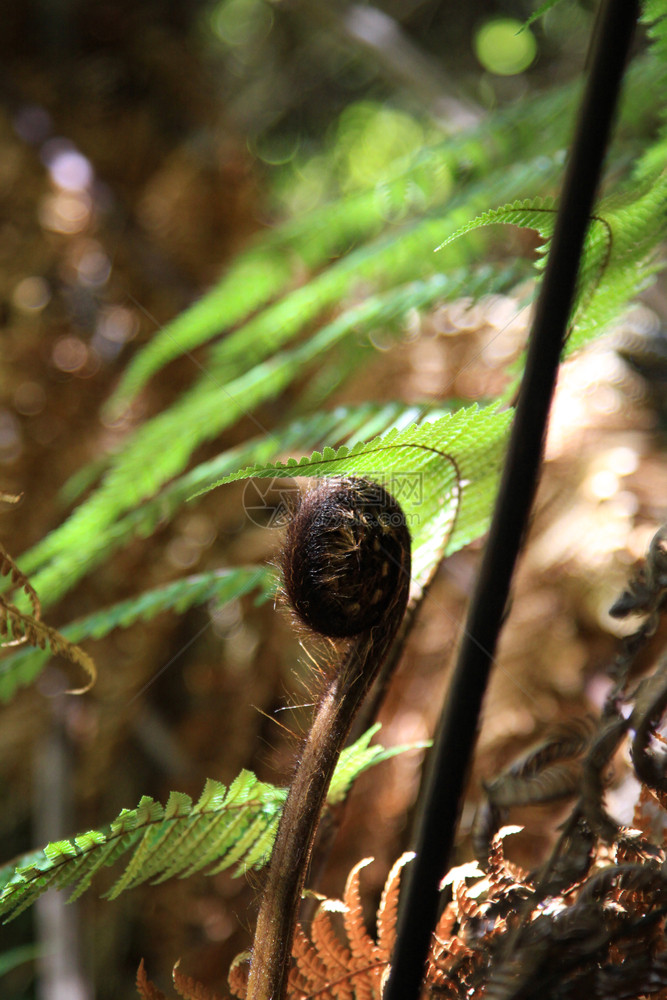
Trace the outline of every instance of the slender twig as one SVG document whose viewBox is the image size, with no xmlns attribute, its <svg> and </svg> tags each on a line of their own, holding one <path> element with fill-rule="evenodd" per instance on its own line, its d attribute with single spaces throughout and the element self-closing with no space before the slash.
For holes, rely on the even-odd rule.
<svg viewBox="0 0 667 1000">
<path fill-rule="evenodd" d="M 418 834 L 417 856 L 408 876 L 400 910 L 397 943 L 384 1000 L 417 1000 L 431 936 L 437 916 L 439 885 L 450 861 L 461 802 L 474 748 L 484 694 L 507 603 L 513 570 L 526 530 L 538 479 L 549 411 L 576 286 L 579 265 L 638 12 L 638 0 L 608 0 L 603 7 L 589 75 L 567 169 L 552 244 L 537 305 L 509 449 L 489 537 L 450 689 L 439 725 Z"/>
</svg>

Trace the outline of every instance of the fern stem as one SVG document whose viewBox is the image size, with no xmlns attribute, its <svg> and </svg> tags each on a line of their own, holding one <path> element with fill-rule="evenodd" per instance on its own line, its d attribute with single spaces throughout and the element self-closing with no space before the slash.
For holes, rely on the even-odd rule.
<svg viewBox="0 0 667 1000">
<path fill-rule="evenodd" d="M 377 626 L 355 642 L 338 674 L 325 691 L 306 740 L 285 805 L 277 833 L 256 926 L 246 1000 L 282 1000 L 286 992 L 295 926 L 307 869 L 322 808 L 334 769 L 354 716 L 368 691 L 393 640 L 396 631 Z M 407 600 L 407 580 L 404 592 Z"/>
<path fill-rule="evenodd" d="M 407 606 L 410 583 L 410 537 L 400 506 L 383 488 L 362 480 L 336 480 L 323 484 L 303 500 L 289 528 L 283 564 L 286 590 L 294 609 L 306 624 L 327 636 L 350 636 L 351 642 L 335 675 L 324 690 L 303 749 L 279 824 L 257 922 L 246 1000 L 283 1000 L 286 993 L 296 918 L 321 810 L 341 750 L 356 715 L 392 645 Z M 352 636 L 347 626 L 354 621 Z"/>
<path fill-rule="evenodd" d="M 439 901 L 439 886 L 450 860 L 462 797 L 472 758 L 485 690 L 506 608 L 512 574 L 525 533 L 538 479 L 549 411 L 575 290 L 580 260 L 638 12 L 637 0 L 608 0 L 603 7 L 590 72 L 564 182 L 562 201 L 537 306 L 507 459 L 489 537 L 449 692 L 439 725 L 418 836 L 417 856 L 408 877 L 400 911 L 396 949 L 383 1000 L 417 1000 Z"/>
<path fill-rule="evenodd" d="M 366 649 L 362 650 L 355 644 L 353 657 L 346 670 L 333 680 L 321 701 L 307 738 L 286 802 L 271 857 L 270 867 L 256 926 L 247 996 L 247 1000 L 276 1000 L 284 995 L 289 969 L 295 925 L 307 868 L 319 818 L 338 755 L 358 703 L 359 686 L 353 679 L 363 673 Z"/>
</svg>

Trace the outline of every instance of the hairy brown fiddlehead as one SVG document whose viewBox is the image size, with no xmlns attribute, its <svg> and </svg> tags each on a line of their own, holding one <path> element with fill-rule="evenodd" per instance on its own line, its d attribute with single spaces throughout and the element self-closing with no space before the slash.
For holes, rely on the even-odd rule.
<svg viewBox="0 0 667 1000">
<path fill-rule="evenodd" d="M 286 802 L 276 838 L 256 928 L 247 993 L 248 1000 L 282 1000 L 285 994 L 297 912 L 319 816 L 338 756 L 358 710 L 392 644 L 407 605 L 410 582 L 410 536 L 400 504 L 380 485 L 361 479 L 334 479 L 325 481 L 302 499 L 288 530 L 282 562 L 286 593 L 298 617 L 310 628 L 330 638 L 348 640 L 338 668 L 322 693 Z"/>
</svg>

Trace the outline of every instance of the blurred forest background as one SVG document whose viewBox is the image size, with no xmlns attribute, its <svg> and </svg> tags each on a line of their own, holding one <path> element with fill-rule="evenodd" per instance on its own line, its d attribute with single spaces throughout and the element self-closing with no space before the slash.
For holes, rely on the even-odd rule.
<svg viewBox="0 0 667 1000">
<path fill-rule="evenodd" d="M 215 282 L 233 256 L 259 233 L 326 202 L 333 187 L 364 185 L 397 156 L 420 148 L 440 132 L 456 133 L 537 92 L 565 84 L 582 73 L 595 5 L 564 1 L 519 36 L 516 31 L 535 9 L 530 0 L 402 0 L 363 5 L 312 0 L 99 0 L 0 0 L 0 309 L 2 344 L 0 376 L 0 489 L 23 498 L 3 511 L 0 538 L 17 557 L 63 521 L 105 460 L 143 419 L 168 407 L 205 367 L 206 354 L 194 351 L 164 367 L 120 416 L 104 406 L 132 355 Z M 66 834 L 102 825 L 147 794 L 163 802 L 172 788 L 197 797 L 207 776 L 228 782 L 245 766 L 271 782 L 286 784 L 297 745 L 284 731 L 303 732 L 308 712 L 280 712 L 308 669 L 284 608 L 248 597 L 224 606 L 170 612 L 85 645 L 98 665 L 93 691 L 78 699 L 61 692 L 81 680 L 74 669 L 55 663 L 3 707 L 0 734 L 0 854 L 4 860 Z M 487 706 L 474 782 L 491 775 L 547 726 L 599 706 L 619 626 L 606 612 L 664 515 L 667 475 L 664 457 L 666 342 L 661 326 L 667 303 L 659 283 L 620 329 L 563 367 L 539 504 Z M 173 963 L 222 992 L 230 960 L 250 943 L 260 876 L 233 879 L 223 874 L 140 887 L 112 902 L 100 901 L 105 875 L 71 908 L 54 892 L 1 931 L 0 992 L 12 1000 L 130 1000 L 140 958 L 165 990 Z M 497 296 L 442 303 L 409 315 L 398 333 L 360 333 L 365 361 L 311 374 L 313 399 L 329 378 L 340 385 L 326 406 L 365 402 L 488 401 L 506 388 L 506 363 L 520 352 L 530 317 L 523 297 Z M 185 574 L 276 558 L 281 533 L 252 523 L 243 510 L 243 488 L 231 485 L 184 509 L 146 538 L 135 538 L 49 609 L 47 620 L 56 626 Z M 384 745 L 427 739 L 432 733 L 477 563 L 479 542 L 448 559 L 436 579 L 380 716 Z M 407 846 L 422 757 L 416 751 L 384 764 L 358 780 L 319 889 L 339 896 L 349 867 L 368 854 L 377 860 L 365 874 L 371 906 L 395 857 Z M 198 462 L 277 424 L 309 388 L 303 379 L 196 451 Z M 545 856 L 558 816 L 533 810 L 515 849 L 527 864 Z M 527 230 L 496 230 L 488 253 L 496 259 L 532 259 L 536 242 Z M 612 794 L 627 808 L 621 761 Z M 465 858 L 473 805 L 464 814 L 461 856 Z"/>
</svg>

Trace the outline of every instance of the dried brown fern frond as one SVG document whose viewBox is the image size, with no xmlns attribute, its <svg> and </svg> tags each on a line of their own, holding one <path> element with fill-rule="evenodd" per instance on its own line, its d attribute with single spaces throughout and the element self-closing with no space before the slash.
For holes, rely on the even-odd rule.
<svg viewBox="0 0 667 1000">
<path fill-rule="evenodd" d="M 142 1000 L 168 1000 L 165 994 L 149 979 L 146 972 L 143 958 L 142 958 L 137 971 L 136 982 L 137 991 Z"/>
<path fill-rule="evenodd" d="M 378 944 L 368 932 L 363 919 L 359 882 L 361 870 L 373 859 L 365 859 L 354 866 L 349 875 L 342 900 L 325 900 L 317 910 L 308 937 L 301 928 L 294 952 L 295 965 L 290 976 L 289 995 L 297 1000 L 313 995 L 350 1000 L 380 1000 L 383 974 L 386 970 L 395 938 L 396 902 L 401 871 L 406 859 L 402 858 L 392 869 L 386 883 L 377 921 L 382 927 L 382 946 Z M 335 913 L 340 913 L 342 928 L 336 928 Z"/>
<path fill-rule="evenodd" d="M 504 840 L 522 828 L 505 826 L 493 836 L 486 871 L 472 861 L 451 870 L 442 886 L 450 895 L 432 937 L 422 994 L 424 1000 L 540 1000 L 545 995 L 557 995 L 562 1000 L 599 1000 L 667 998 L 667 852 L 648 843 L 643 831 L 624 829 L 613 849 L 598 840 L 579 883 L 546 897 L 536 889 L 534 876 L 505 858 Z M 396 935 L 397 901 L 402 871 L 413 855 L 404 855 L 395 863 L 386 881 L 376 919 L 376 937 L 370 933 L 362 917 L 360 876 L 369 859 L 360 862 L 350 871 L 342 900 L 323 900 L 308 932 L 297 926 L 288 990 L 289 1000 L 381 1000 Z M 208 988 L 174 970 L 174 983 L 182 1000 L 219 1000 Z M 229 973 L 230 992 L 240 1000 L 246 997 L 249 952 L 236 958 Z M 168 1000 L 146 977 L 141 965 L 136 983 L 143 1000 Z"/>
<path fill-rule="evenodd" d="M 395 943 L 398 895 L 402 870 L 414 855 L 409 853 L 399 858 L 390 871 L 384 887 L 376 917 L 377 940 L 369 933 L 362 916 L 363 911 L 360 888 L 360 873 L 373 859 L 363 859 L 350 870 L 342 900 L 322 899 L 308 934 L 297 924 L 293 953 L 293 966 L 290 973 L 288 992 L 290 1000 L 371 1000 L 381 1000 L 383 982 L 389 968 L 389 960 Z M 177 963 L 173 971 L 174 986 L 182 1000 L 222 1000 L 199 980 L 180 973 Z M 230 967 L 228 981 L 231 994 L 241 1000 L 246 998 L 250 953 L 245 951 L 237 956 Z M 171 1000 L 147 977 L 142 960 L 138 970 L 136 983 L 139 996 L 146 1000 Z"/>
<path fill-rule="evenodd" d="M 292 1000 L 366 1000 L 381 1000 L 383 982 L 395 941 L 399 885 L 403 868 L 413 857 L 412 853 L 401 856 L 393 866 L 385 883 L 376 917 L 377 940 L 370 934 L 363 920 L 360 887 L 360 873 L 373 859 L 364 859 L 355 865 L 349 874 L 342 900 L 324 899 L 318 908 L 308 934 L 301 925 L 297 926 L 293 950 L 294 963 L 289 976 L 288 997 Z M 230 970 L 229 979 L 230 991 L 241 1000 L 245 998 L 249 953 L 238 955 Z"/>
<path fill-rule="evenodd" d="M 650 543 L 645 560 L 637 569 L 627 588 L 612 606 L 609 613 L 614 617 L 623 618 L 633 614 L 645 615 L 644 620 L 635 632 L 625 637 L 621 645 L 621 649 L 609 672 L 612 677 L 617 683 L 616 691 L 620 692 L 624 687 L 638 653 L 657 630 L 661 615 L 667 602 L 667 523 L 655 533 Z"/>
<path fill-rule="evenodd" d="M 179 967 L 180 960 L 173 966 L 172 977 L 178 996 L 184 1000 L 224 1000 L 219 995 L 199 981 L 180 972 Z M 136 984 L 138 993 L 142 1000 L 171 1000 L 148 978 L 145 968 L 143 958 L 137 970 Z"/>
<path fill-rule="evenodd" d="M 172 973 L 172 978 L 178 995 L 185 1000 L 224 1000 L 221 996 L 199 981 L 192 977 L 186 975 L 179 970 L 180 959 L 174 966 Z"/>
<path fill-rule="evenodd" d="M 630 581 L 627 588 L 611 607 L 610 612 L 612 616 L 621 618 L 633 613 L 644 613 L 648 615 L 653 625 L 657 623 L 654 617 L 664 603 L 667 592 L 667 525 L 663 525 L 656 533 L 650 543 L 646 558 Z"/>
<path fill-rule="evenodd" d="M 83 669 L 89 679 L 85 685 L 69 691 L 70 694 L 83 694 L 92 687 L 96 679 L 96 668 L 93 660 L 86 652 L 63 636 L 59 631 L 43 622 L 41 618 L 41 606 L 38 595 L 27 577 L 19 568 L 13 558 L 0 542 L 0 575 L 10 577 L 12 589 L 21 588 L 27 596 L 32 609 L 31 613 L 25 612 L 9 601 L 5 594 L 0 594 L 0 633 L 5 639 L 0 645 L 4 647 L 28 644 L 41 649 L 49 648 L 53 656 L 60 656 Z M 0 494 L 0 499 L 7 499 Z"/>
<path fill-rule="evenodd" d="M 81 694 L 90 690 L 96 679 L 96 669 L 93 659 L 77 645 L 69 641 L 56 629 L 48 625 L 33 615 L 25 613 L 7 601 L 0 594 L 0 634 L 9 638 L 1 645 L 13 645 L 24 642 L 41 649 L 49 648 L 53 656 L 61 656 L 84 670 L 90 680 L 81 687 L 69 690 L 68 694 Z"/>
<path fill-rule="evenodd" d="M 19 568 L 13 558 L 0 542 L 0 574 L 3 576 L 9 576 L 12 584 L 12 589 L 19 588 L 23 590 L 29 598 L 32 608 L 33 619 L 40 619 L 41 615 L 41 605 L 37 594 L 26 575 Z"/>
<path fill-rule="evenodd" d="M 293 962 L 288 985 L 288 1000 L 381 1000 L 396 936 L 398 898 L 402 870 L 414 855 L 406 853 L 395 862 L 387 878 L 376 915 L 376 936 L 370 933 L 363 919 L 360 883 L 361 872 L 373 859 L 364 859 L 351 868 L 342 900 L 322 900 L 308 933 L 298 924 L 293 949 Z M 433 934 L 428 961 L 423 995 L 454 1000 L 467 996 L 473 987 L 484 982 L 488 971 L 489 951 L 479 945 L 505 930 L 506 922 L 502 900 L 509 901 L 523 883 L 523 872 L 504 858 L 502 839 L 520 828 L 508 827 L 498 832 L 493 842 L 494 855 L 487 873 L 474 862 L 452 870 L 448 879 L 452 894 Z M 230 970 L 229 984 L 232 994 L 240 1000 L 245 1000 L 249 952 L 237 957 Z M 515 903 L 523 902 L 526 893 L 515 898 Z M 495 902 L 498 912 L 492 912 L 491 900 Z"/>
<path fill-rule="evenodd" d="M 555 728 L 546 738 L 528 749 L 492 780 L 483 784 L 486 798 L 478 810 L 472 834 L 476 855 L 483 865 L 490 856 L 494 836 L 506 820 L 509 810 L 514 807 L 549 803 L 575 795 L 580 789 L 582 763 L 580 759 L 590 742 L 594 727 L 593 719 L 586 716 Z"/>
<path fill-rule="evenodd" d="M 376 915 L 377 945 L 379 955 L 385 962 L 389 963 L 395 941 L 398 910 L 398 900 L 402 870 L 414 857 L 414 852 L 406 852 L 395 862 L 390 871 L 383 889 L 379 907 Z"/>
</svg>

